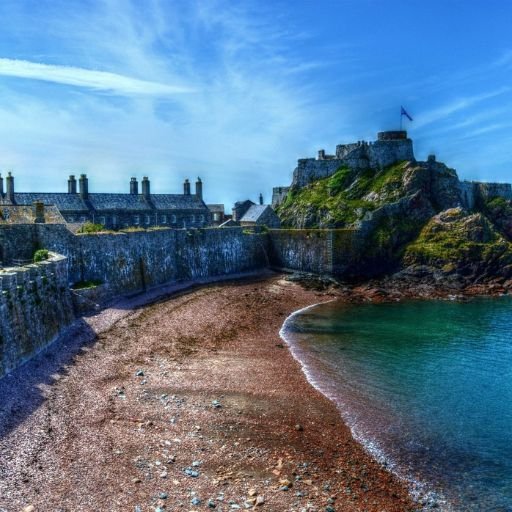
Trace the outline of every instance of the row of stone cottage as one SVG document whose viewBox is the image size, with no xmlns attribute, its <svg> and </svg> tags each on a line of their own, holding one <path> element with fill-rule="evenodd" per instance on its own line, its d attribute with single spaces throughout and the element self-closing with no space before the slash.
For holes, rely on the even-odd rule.
<svg viewBox="0 0 512 512">
<path fill-rule="evenodd" d="M 148 227 L 161 225 L 179 228 L 188 227 L 203 227 L 211 224 L 211 213 L 202 198 L 202 183 L 199 177 L 196 182 L 195 194 L 192 194 L 189 180 L 185 180 L 183 194 L 152 194 L 150 190 L 150 180 L 144 176 L 139 192 L 139 184 L 136 178 L 131 178 L 129 185 L 129 193 L 89 193 L 89 179 L 83 173 L 77 181 L 74 175 L 69 176 L 67 193 L 16 192 L 14 188 L 14 178 L 10 172 L 5 180 L 5 193 L 2 179 L 0 176 L 0 204 L 7 206 L 28 206 L 38 202 L 42 203 L 46 206 L 55 206 L 66 223 L 79 223 L 90 222 L 102 224 L 107 228 L 112 229 L 134 226 Z"/>
<path fill-rule="evenodd" d="M 150 179 L 144 176 L 140 184 L 134 176 L 129 180 L 129 193 L 90 193 L 88 175 L 82 174 L 77 181 L 74 175 L 69 176 L 66 193 L 15 192 L 13 175 L 9 172 L 5 180 L 0 176 L 0 221 L 15 223 L 32 222 L 59 222 L 73 224 L 81 224 L 89 222 L 103 225 L 106 229 L 122 229 L 128 227 L 140 227 L 145 228 L 158 226 L 176 228 L 198 228 L 222 224 L 226 219 L 224 212 L 224 205 L 206 205 L 203 199 L 203 184 L 200 178 L 196 180 L 194 193 L 192 193 L 190 180 L 185 180 L 182 194 L 152 194 L 150 188 Z M 235 219 L 238 225 L 251 225 L 266 224 L 272 227 L 279 227 L 279 220 L 271 208 L 246 201 L 247 207 L 244 212 Z"/>
</svg>

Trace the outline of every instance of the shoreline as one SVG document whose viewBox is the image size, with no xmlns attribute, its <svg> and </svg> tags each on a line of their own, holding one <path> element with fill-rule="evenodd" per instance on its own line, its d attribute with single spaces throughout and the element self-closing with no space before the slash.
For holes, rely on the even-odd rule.
<svg viewBox="0 0 512 512">
<path fill-rule="evenodd" d="M 369 455 L 406 485 L 415 503 L 421 510 L 435 507 L 439 510 L 447 512 L 453 512 L 453 508 L 445 497 L 434 490 L 425 482 L 415 479 L 412 474 L 408 474 L 400 469 L 394 460 L 390 458 L 380 446 L 375 444 L 375 440 L 370 439 L 361 434 L 342 408 L 337 397 L 322 387 L 301 356 L 301 352 L 293 342 L 292 336 L 287 336 L 287 324 L 304 312 L 327 303 L 337 301 L 338 297 L 327 301 L 309 305 L 294 312 L 288 316 L 284 322 L 279 334 L 288 347 L 292 355 L 300 366 L 305 378 L 309 384 L 332 402 L 336 406 L 343 421 L 349 429 L 354 440 L 360 444 Z M 441 299 L 428 299 L 432 301 Z M 348 301 L 340 301 L 346 304 Z M 363 303 L 362 299 L 357 303 Z"/>
<path fill-rule="evenodd" d="M 11 400 L 11 411 L 0 416 L 0 455 L 6 462 L 0 473 L 0 511 L 11 512 L 33 505 L 35 510 L 139 510 L 207 509 L 228 510 L 253 506 L 263 510 L 410 511 L 417 508 L 409 496 L 407 487 L 368 455 L 351 434 L 334 403 L 310 385 L 290 350 L 283 350 L 278 333 L 286 317 L 305 306 L 338 297 L 336 292 L 307 290 L 276 275 L 205 285 L 133 310 L 100 333 L 96 341 L 81 347 L 69 362 L 37 386 L 42 398 L 30 414 L 15 420 L 24 403 Z M 15 392 L 16 382 L 44 366 L 44 353 L 0 383 L 1 390 Z"/>
</svg>

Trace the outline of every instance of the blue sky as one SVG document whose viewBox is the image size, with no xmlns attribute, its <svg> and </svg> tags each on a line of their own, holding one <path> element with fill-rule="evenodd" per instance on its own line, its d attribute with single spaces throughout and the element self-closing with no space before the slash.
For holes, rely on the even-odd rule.
<svg viewBox="0 0 512 512">
<path fill-rule="evenodd" d="M 129 177 L 149 175 L 153 192 L 181 192 L 184 178 L 203 178 L 206 201 L 230 204 L 247 196 L 255 201 L 260 190 L 269 202 L 272 186 L 289 184 L 297 158 L 315 155 L 321 147 L 332 153 L 337 143 L 374 139 L 378 130 L 398 128 L 401 103 L 415 119 L 407 125 L 419 160 L 433 152 L 466 179 L 512 181 L 512 3 L 502 0 L 315 1 L 129 0 L 1 0 L 0 5 L 0 170 L 15 173 L 17 190 L 65 191 L 67 174 L 87 172 L 91 191 L 128 191 Z"/>
</svg>

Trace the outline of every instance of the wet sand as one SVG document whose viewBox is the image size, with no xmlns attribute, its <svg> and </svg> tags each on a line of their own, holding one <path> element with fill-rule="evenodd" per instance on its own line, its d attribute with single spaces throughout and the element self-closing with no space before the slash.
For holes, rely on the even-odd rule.
<svg viewBox="0 0 512 512">
<path fill-rule="evenodd" d="M 330 293 L 307 290 L 276 275 L 262 279 L 205 286 L 133 311 L 106 310 L 70 331 L 68 337 L 0 383 L 3 407 L 0 416 L 0 511 L 13 512 L 32 506 L 34 511 L 92 511 L 217 510 L 222 511 L 252 508 L 271 511 L 409 511 L 415 509 L 404 485 L 370 458 L 354 440 L 333 404 L 307 383 L 299 365 L 279 337 L 279 330 L 288 314 L 307 305 L 332 299 Z M 55 350 L 70 351 L 70 359 L 56 361 Z M 102 331 L 93 342 L 94 331 Z"/>
</svg>

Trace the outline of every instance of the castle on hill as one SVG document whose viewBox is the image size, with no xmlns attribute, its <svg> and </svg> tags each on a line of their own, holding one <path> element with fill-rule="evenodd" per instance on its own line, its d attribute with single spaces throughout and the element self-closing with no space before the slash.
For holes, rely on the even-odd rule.
<svg viewBox="0 0 512 512">
<path fill-rule="evenodd" d="M 335 155 L 326 154 L 324 149 L 319 150 L 316 158 L 307 158 L 299 159 L 293 174 L 292 184 L 288 186 L 274 187 L 272 195 L 272 205 L 275 209 L 285 200 L 290 189 L 301 189 L 316 180 L 329 177 L 342 167 L 358 170 L 369 169 L 383 169 L 401 161 L 416 161 L 413 149 L 413 141 L 407 135 L 407 131 L 385 131 L 377 133 L 377 140 L 372 142 L 360 141 L 353 143 L 336 145 Z M 502 197 L 506 199 L 512 199 L 512 188 L 510 184 L 504 183 L 487 183 L 472 181 L 459 181 L 461 205 L 471 210 L 480 197 Z M 427 161 L 431 165 L 436 165 L 435 155 L 429 155 Z"/>
<path fill-rule="evenodd" d="M 162 226 L 178 228 L 203 227 L 210 225 L 212 221 L 212 214 L 203 200 L 203 184 L 199 177 L 195 184 L 195 193 L 191 193 L 191 186 L 189 180 L 185 180 L 183 187 L 183 194 L 153 194 L 150 190 L 150 181 L 148 177 L 143 177 L 140 190 L 136 177 L 131 177 L 128 193 L 90 193 L 88 177 L 83 173 L 77 181 L 74 175 L 69 176 L 67 192 L 57 193 L 23 192 L 15 192 L 13 175 L 9 173 L 5 180 L 5 192 L 3 179 L 0 174 L 0 206 L 2 206 L 2 215 L 12 217 L 30 215 L 32 206 L 36 205 L 36 223 L 38 215 L 42 221 L 50 214 L 54 220 L 61 216 L 61 222 L 72 224 L 82 224 L 86 222 L 98 223 L 109 229 L 119 229 L 129 227 L 149 227 Z"/>
</svg>

